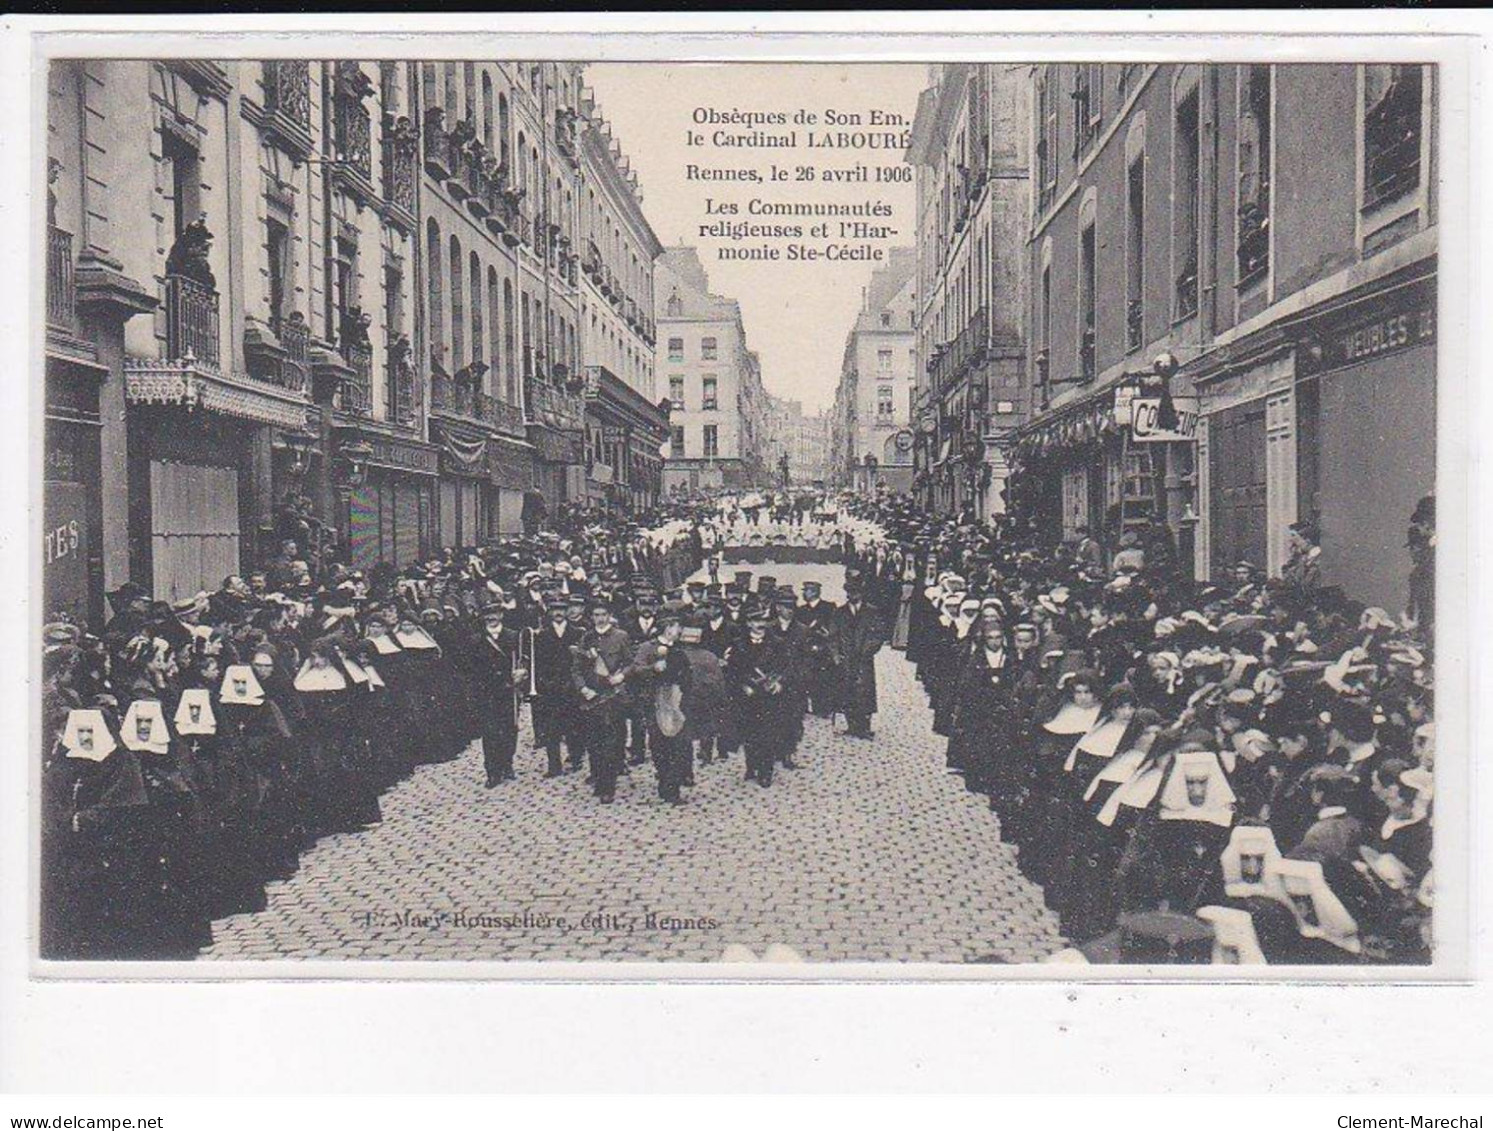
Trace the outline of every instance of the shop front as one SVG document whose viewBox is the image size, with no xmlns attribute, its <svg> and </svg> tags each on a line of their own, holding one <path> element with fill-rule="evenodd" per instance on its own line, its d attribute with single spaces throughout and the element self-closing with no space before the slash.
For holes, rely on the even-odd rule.
<svg viewBox="0 0 1493 1131">
<path fill-rule="evenodd" d="M 439 452 L 438 545 L 444 549 L 479 546 L 485 543 L 493 526 L 489 460 L 490 437 L 474 428 L 465 428 L 444 422 L 431 421 L 431 433 Z"/>
<path fill-rule="evenodd" d="M 1339 585 L 1353 598 L 1394 611 L 1404 607 L 1411 562 L 1406 543 L 1409 520 L 1418 502 L 1436 488 L 1436 288 L 1433 262 L 1412 279 L 1399 281 L 1315 326 L 1315 335 L 1302 354 L 1295 401 L 1305 456 L 1299 462 L 1303 516 L 1316 523 L 1321 544 L 1320 570 L 1324 584 Z"/>
<path fill-rule="evenodd" d="M 525 495 L 533 488 L 533 449 L 528 443 L 499 436 L 488 443 L 489 504 L 490 536 L 523 535 Z"/>
<path fill-rule="evenodd" d="M 97 626 L 102 620 L 103 569 L 100 476 L 100 441 L 99 384 L 108 371 L 100 367 L 47 358 L 43 493 L 43 614 L 49 619 L 63 614 L 78 623 Z"/>
<path fill-rule="evenodd" d="M 438 449 L 418 441 L 370 432 L 350 430 L 338 433 L 338 455 L 334 460 L 343 508 L 343 534 L 350 564 L 361 570 L 383 562 L 399 570 L 429 557 L 435 544 L 435 489 L 439 464 Z"/>
</svg>

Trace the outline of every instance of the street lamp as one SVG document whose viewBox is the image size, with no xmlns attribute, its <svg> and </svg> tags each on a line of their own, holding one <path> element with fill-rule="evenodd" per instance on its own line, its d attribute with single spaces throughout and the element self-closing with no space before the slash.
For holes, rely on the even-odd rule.
<svg viewBox="0 0 1493 1131">
<path fill-rule="evenodd" d="M 315 450 L 315 446 L 318 438 L 316 434 L 303 427 L 281 432 L 280 437 L 284 449 L 289 455 L 290 461 L 286 470 L 289 477 L 295 484 L 299 485 L 308 471 L 311 456 Z"/>
<path fill-rule="evenodd" d="M 340 445 L 337 458 L 340 472 L 339 485 L 348 490 L 355 489 L 365 484 L 368 464 L 374 453 L 371 445 L 363 440 Z"/>
</svg>

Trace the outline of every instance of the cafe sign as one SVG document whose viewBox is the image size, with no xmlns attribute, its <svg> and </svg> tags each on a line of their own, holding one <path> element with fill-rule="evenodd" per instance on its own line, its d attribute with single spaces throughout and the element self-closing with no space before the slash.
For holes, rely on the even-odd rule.
<svg viewBox="0 0 1493 1131">
<path fill-rule="evenodd" d="M 1196 439 L 1199 406 L 1198 397 L 1174 397 L 1173 402 L 1176 419 L 1175 426 L 1169 430 L 1160 428 L 1158 422 L 1161 401 L 1159 397 L 1147 397 L 1137 396 L 1130 399 L 1129 420 L 1132 441 L 1142 443 L 1159 442 L 1191 441 Z"/>
</svg>

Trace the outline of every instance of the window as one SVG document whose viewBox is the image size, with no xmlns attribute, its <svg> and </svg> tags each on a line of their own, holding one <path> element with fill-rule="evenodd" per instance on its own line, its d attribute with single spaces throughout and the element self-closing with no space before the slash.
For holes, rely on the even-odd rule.
<svg viewBox="0 0 1493 1131">
<path fill-rule="evenodd" d="M 500 290 L 497 271 L 490 265 L 487 269 L 487 330 L 490 342 L 490 351 L 488 359 L 490 370 L 488 385 L 494 395 L 499 395 L 502 391 L 500 340 L 501 326 Z"/>
<path fill-rule="evenodd" d="M 670 375 L 669 380 L 669 392 L 671 408 L 675 410 L 684 410 L 685 406 L 684 379 L 683 375 Z"/>
<path fill-rule="evenodd" d="M 1174 302 L 1175 318 L 1181 319 L 1197 312 L 1198 304 L 1199 170 L 1199 133 L 1198 92 L 1195 86 L 1176 106 L 1174 137 L 1173 236 Z"/>
<path fill-rule="evenodd" d="M 533 339 L 530 297 L 526 294 L 521 295 L 522 365 L 522 375 L 526 380 L 534 376 L 534 364 Z"/>
<path fill-rule="evenodd" d="M 1413 193 L 1421 183 L 1421 147 L 1423 124 L 1423 70 L 1419 65 L 1371 65 L 1363 67 L 1363 197 L 1362 210 L 1368 212 L 1383 208 Z"/>
<path fill-rule="evenodd" d="M 705 376 L 702 381 L 702 411 L 714 411 L 718 410 L 717 393 L 717 379 L 713 376 Z"/>
<path fill-rule="evenodd" d="M 509 141 L 510 133 L 510 120 L 509 105 L 506 95 L 501 92 L 498 96 L 497 155 L 505 176 L 512 182 L 512 170 L 510 166 Z"/>
<path fill-rule="evenodd" d="M 1096 264 L 1096 241 L 1094 224 L 1091 220 L 1082 230 L 1080 238 L 1079 303 L 1079 370 L 1082 381 L 1091 381 L 1095 378 Z"/>
<path fill-rule="evenodd" d="M 668 341 L 668 360 L 677 362 L 684 360 L 684 343 L 683 338 L 677 337 L 671 337 Z"/>
<path fill-rule="evenodd" d="M 703 453 L 706 458 L 714 458 L 719 456 L 718 443 L 718 425 L 708 424 L 703 427 Z"/>
<path fill-rule="evenodd" d="M 474 365 L 486 363 L 484 324 L 484 303 L 482 291 L 482 266 L 479 258 L 475 251 L 470 254 L 469 264 L 470 296 L 470 305 L 468 309 L 471 343 L 471 360 Z"/>
<path fill-rule="evenodd" d="M 881 326 L 885 328 L 890 327 L 892 316 L 890 312 L 884 311 L 880 314 Z"/>
<path fill-rule="evenodd" d="M 399 267 L 389 263 L 384 269 L 384 325 L 387 337 L 391 340 L 399 336 L 403 331 L 403 275 Z"/>
<path fill-rule="evenodd" d="M 893 385 L 881 385 L 877 387 L 876 402 L 876 410 L 878 418 L 891 418 L 894 414 Z"/>
<path fill-rule="evenodd" d="M 878 372 L 883 373 L 890 373 L 892 369 L 892 351 L 888 349 L 878 351 Z"/>
<path fill-rule="evenodd" d="M 704 360 L 716 360 L 718 355 L 717 339 L 713 337 L 704 337 L 701 342 L 701 358 Z"/>
<path fill-rule="evenodd" d="M 1044 408 L 1050 370 L 1051 345 L 1052 295 L 1052 273 L 1050 264 L 1045 264 L 1041 273 L 1040 300 L 1041 307 L 1039 328 L 1040 332 L 1039 347 L 1035 361 L 1036 367 L 1035 380 L 1040 388 Z"/>
<path fill-rule="evenodd" d="M 515 312 L 511 280 L 505 279 L 503 283 L 503 315 L 505 368 L 507 399 L 510 404 L 516 405 L 520 403 L 517 386 Z"/>
<path fill-rule="evenodd" d="M 427 236 L 429 331 L 431 342 L 431 359 L 433 367 L 445 368 L 445 320 L 443 286 L 444 278 L 442 264 L 442 239 L 438 225 L 434 219 L 427 221 Z"/>
<path fill-rule="evenodd" d="M 287 302 L 291 267 L 289 232 L 287 226 L 273 218 L 266 221 L 266 239 L 268 258 L 270 316 L 271 327 L 277 334 L 289 313 Z"/>
<path fill-rule="evenodd" d="M 1085 153 L 1099 135 L 1101 122 L 1102 94 L 1102 66 L 1098 64 L 1077 64 L 1075 68 L 1072 95 L 1075 122 L 1074 153 L 1075 157 Z"/>
<path fill-rule="evenodd" d="M 494 150 L 496 124 L 494 120 L 494 89 L 490 75 L 485 70 L 481 77 L 482 103 L 482 134 L 484 145 L 488 154 L 492 154 Z"/>
<path fill-rule="evenodd" d="M 1263 64 L 1244 67 L 1241 75 L 1240 114 L 1238 133 L 1237 271 L 1239 284 L 1243 285 L 1262 277 L 1269 267 L 1269 222 L 1271 207 L 1270 157 L 1272 121 L 1271 68 Z"/>
<path fill-rule="evenodd" d="M 668 317 L 681 317 L 683 310 L 683 304 L 677 292 L 673 292 L 667 301 L 666 308 L 666 313 Z"/>
<path fill-rule="evenodd" d="M 676 425 L 672 427 L 671 443 L 671 457 L 676 458 L 681 458 L 685 456 L 685 429 L 683 425 Z"/>
<path fill-rule="evenodd" d="M 465 366 L 465 300 L 462 251 L 457 237 L 452 235 L 449 242 L 450 289 L 451 311 L 451 350 L 450 363 L 453 372 Z"/>
<path fill-rule="evenodd" d="M 351 344 L 350 335 L 352 313 L 359 305 L 356 292 L 357 264 L 358 249 L 356 242 L 338 237 L 335 242 L 335 253 L 333 284 L 334 289 L 333 298 L 339 343 L 345 347 Z"/>
<path fill-rule="evenodd" d="M 1047 64 L 1038 79 L 1036 100 L 1037 114 L 1036 128 L 1037 140 L 1038 190 L 1038 211 L 1045 211 L 1052 203 L 1056 193 L 1058 132 L 1056 73 L 1054 65 Z"/>
<path fill-rule="evenodd" d="M 200 156 L 197 150 L 171 132 L 162 131 L 162 157 L 168 165 L 170 228 L 173 240 L 181 235 L 184 229 L 200 216 Z"/>
<path fill-rule="evenodd" d="M 1145 163 L 1143 154 L 1130 163 L 1127 180 L 1126 281 L 1126 348 L 1133 351 L 1142 347 L 1144 335 L 1144 256 L 1145 192 L 1144 187 Z"/>
</svg>

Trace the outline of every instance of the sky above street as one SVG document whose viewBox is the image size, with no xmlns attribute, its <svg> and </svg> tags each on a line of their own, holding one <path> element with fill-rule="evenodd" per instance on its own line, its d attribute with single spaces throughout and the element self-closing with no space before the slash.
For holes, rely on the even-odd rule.
<svg viewBox="0 0 1493 1131">
<path fill-rule="evenodd" d="M 818 218 L 749 215 L 751 199 L 785 203 L 885 201 L 891 213 L 868 221 L 898 230 L 894 236 L 869 241 L 873 247 L 913 246 L 915 239 L 915 193 L 902 150 L 807 147 L 808 133 L 899 133 L 911 125 L 920 91 L 929 84 L 923 64 L 704 64 L 608 63 L 588 65 L 585 78 L 641 184 L 644 212 L 664 246 L 686 243 L 698 246 L 714 292 L 740 301 L 749 346 L 761 354 L 764 385 L 775 396 L 802 401 L 807 414 L 832 405 L 845 342 L 876 262 L 788 261 L 784 241 L 776 241 L 784 257 L 775 261 L 718 259 L 719 247 L 761 247 L 762 239 L 702 238 L 700 226 L 711 222 L 808 225 L 825 221 Z M 687 167 L 766 170 L 773 163 L 788 171 L 789 181 L 769 183 L 690 179 Z M 796 149 L 713 145 L 717 134 L 785 133 L 796 129 Z M 696 123 L 696 110 L 787 114 L 788 124 Z M 887 183 L 826 182 L 823 172 L 852 170 L 864 162 L 869 176 L 886 167 Z M 719 208 L 737 206 L 737 214 L 707 214 L 707 200 Z M 797 181 L 800 165 L 816 170 L 813 182 Z M 875 115 L 900 116 L 903 124 L 877 125 Z M 818 116 L 814 125 L 792 121 L 801 110 Z M 860 120 L 828 125 L 829 111 Z M 704 136 L 705 145 L 690 146 L 689 132 Z M 838 242 L 840 219 L 831 219 L 833 242 Z M 851 237 L 843 242 L 857 247 L 864 241 Z"/>
</svg>

